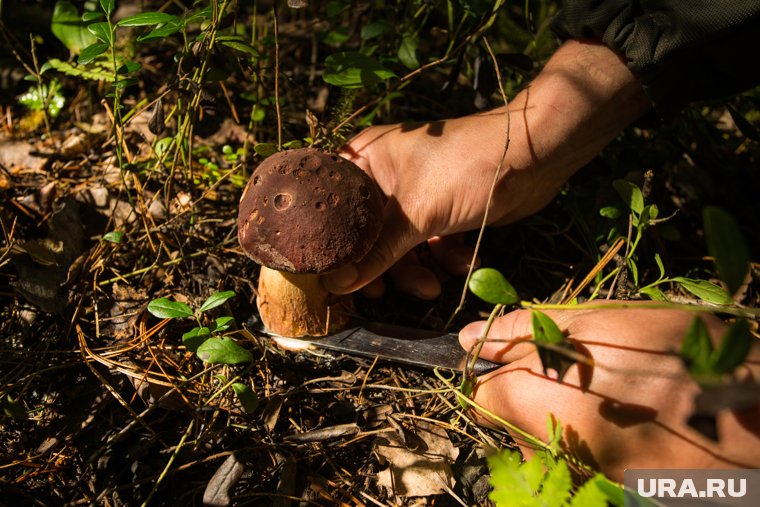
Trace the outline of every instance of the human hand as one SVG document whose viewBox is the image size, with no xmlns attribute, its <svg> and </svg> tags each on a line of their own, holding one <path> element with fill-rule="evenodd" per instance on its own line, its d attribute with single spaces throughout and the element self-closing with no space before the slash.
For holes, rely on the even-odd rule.
<svg viewBox="0 0 760 507">
<path fill-rule="evenodd" d="M 474 254 L 471 247 L 464 245 L 461 232 L 477 228 L 482 220 L 494 176 L 500 159 L 499 148 L 505 142 L 504 111 L 495 111 L 487 114 L 424 124 L 381 126 L 366 130 L 350 141 L 342 154 L 356 163 L 374 179 L 387 199 L 383 229 L 375 246 L 361 263 L 327 276 L 324 285 L 335 292 L 349 292 L 374 280 L 365 290 L 376 296 L 383 291 L 378 276 L 391 266 L 390 276 L 399 289 L 425 299 L 433 299 L 440 294 L 440 284 L 433 272 L 422 265 L 412 249 L 427 240 L 432 259 L 451 274 L 466 274 Z M 498 201 L 491 216 L 503 216 L 506 203 Z M 488 132 L 487 138 L 477 138 L 478 132 Z M 489 125 L 485 130 L 477 122 Z"/>
<path fill-rule="evenodd" d="M 412 125 L 378 126 L 366 130 L 350 141 L 344 153 L 373 177 L 387 198 L 384 227 L 376 244 L 362 261 L 323 276 L 323 285 L 332 292 L 342 294 L 367 286 L 417 245 L 433 237 L 442 238 L 478 228 L 482 223 L 494 177 L 504 155 L 508 116 L 503 106 L 493 111 L 449 120 Z M 514 98 L 509 105 L 509 149 L 498 177 L 488 218 L 488 224 L 513 222 L 539 210 L 550 201 L 567 178 L 590 160 L 625 127 L 650 107 L 640 85 L 621 59 L 610 49 L 602 45 L 569 41 L 560 48 L 529 87 Z M 435 298 L 441 290 L 433 273 L 413 263 L 401 264 L 392 275 L 401 288 L 425 298 Z M 436 240 L 430 245 L 433 256 L 444 260 L 454 272 L 466 271 L 472 252 L 448 240 Z M 377 283 L 369 290 L 376 294 L 382 290 Z"/>
<path fill-rule="evenodd" d="M 473 395 L 474 401 L 487 410 L 546 442 L 549 437 L 545 422 L 550 413 L 562 424 L 564 449 L 616 480 L 622 481 L 625 468 L 702 468 L 759 467 L 760 460 L 760 406 L 744 411 L 723 411 L 718 416 L 718 443 L 709 440 L 688 425 L 687 420 L 693 410 L 693 399 L 700 389 L 689 375 L 677 353 L 694 316 L 691 312 L 645 308 L 621 309 L 584 309 L 582 305 L 578 309 L 547 312 L 581 353 L 593 358 L 594 366 L 574 364 L 561 382 L 545 377 L 535 346 L 523 341 L 531 338 L 531 311 L 519 310 L 495 320 L 479 357 L 507 365 L 480 378 Z M 755 342 L 747 362 L 736 371 L 745 379 L 760 379 L 760 346 Z M 483 333 L 485 322 L 475 322 L 460 331 L 460 343 L 468 351 Z M 723 336 L 726 326 L 712 315 L 701 315 L 713 339 Z M 477 418 L 486 424 L 495 425 L 487 416 L 478 413 Z M 530 456 L 531 449 L 521 444 L 522 450 Z"/>
</svg>

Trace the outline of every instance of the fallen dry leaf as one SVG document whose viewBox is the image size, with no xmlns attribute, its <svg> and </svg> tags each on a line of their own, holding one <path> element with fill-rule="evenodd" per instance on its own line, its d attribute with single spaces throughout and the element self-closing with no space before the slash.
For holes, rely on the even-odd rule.
<svg viewBox="0 0 760 507">
<path fill-rule="evenodd" d="M 393 432 L 377 439 L 376 453 L 391 465 L 378 474 L 378 484 L 391 490 L 397 495 L 414 497 L 440 494 L 453 487 L 455 482 L 451 465 L 460 451 L 454 447 L 444 429 L 440 426 L 422 421 L 415 424 L 414 435 L 423 444 L 413 450 L 402 443 L 402 437 Z"/>
</svg>

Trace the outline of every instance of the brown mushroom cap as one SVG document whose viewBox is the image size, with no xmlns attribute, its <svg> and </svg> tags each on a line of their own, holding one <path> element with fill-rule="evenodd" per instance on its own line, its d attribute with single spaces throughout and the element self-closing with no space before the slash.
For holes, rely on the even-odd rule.
<svg viewBox="0 0 760 507">
<path fill-rule="evenodd" d="M 249 256 L 260 264 L 277 270 L 295 273 L 321 273 L 361 259 L 368 252 L 379 235 L 382 223 L 383 200 L 376 183 L 356 165 L 340 156 L 327 154 L 313 148 L 305 148 L 279 152 L 268 157 L 254 172 L 245 189 L 240 202 L 238 221 L 238 233 L 240 244 Z"/>
</svg>

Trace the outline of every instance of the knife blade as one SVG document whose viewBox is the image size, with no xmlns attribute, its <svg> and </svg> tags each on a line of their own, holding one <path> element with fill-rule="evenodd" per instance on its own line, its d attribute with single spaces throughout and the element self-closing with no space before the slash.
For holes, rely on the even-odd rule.
<svg viewBox="0 0 760 507">
<path fill-rule="evenodd" d="M 444 368 L 460 372 L 464 371 L 468 353 L 460 347 L 457 334 L 417 329 L 381 323 L 361 323 L 338 333 L 322 337 L 288 338 L 266 333 L 285 349 L 306 348 L 318 348 L 372 359 L 377 358 L 397 363 L 427 368 Z M 473 371 L 477 376 L 488 372 L 504 365 L 477 358 Z"/>
</svg>

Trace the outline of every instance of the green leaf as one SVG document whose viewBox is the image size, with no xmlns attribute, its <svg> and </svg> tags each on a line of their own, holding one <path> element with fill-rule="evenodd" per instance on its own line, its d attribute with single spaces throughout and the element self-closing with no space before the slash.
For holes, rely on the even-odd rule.
<svg viewBox="0 0 760 507">
<path fill-rule="evenodd" d="M 124 231 L 111 231 L 103 235 L 102 240 L 107 241 L 118 244 L 121 243 L 124 236 Z"/>
<path fill-rule="evenodd" d="M 627 265 L 629 269 L 633 279 L 634 286 L 638 286 L 639 282 L 639 276 L 638 267 L 636 263 L 632 257 L 627 260 Z"/>
<path fill-rule="evenodd" d="M 173 140 L 173 137 L 165 137 L 155 142 L 154 146 L 154 150 L 159 157 L 165 154 L 169 148 Z"/>
<path fill-rule="evenodd" d="M 55 5 L 51 21 L 51 31 L 73 54 L 79 54 L 81 50 L 95 43 L 97 40 L 84 26 L 80 17 L 79 12 L 72 2 L 66 1 L 58 1 Z"/>
<path fill-rule="evenodd" d="M 282 144 L 283 149 L 299 149 L 303 147 L 303 143 L 299 140 L 296 139 Z"/>
<path fill-rule="evenodd" d="M 691 279 L 683 277 L 675 277 L 672 280 L 679 283 L 685 289 L 704 301 L 720 305 L 729 305 L 733 304 L 731 297 L 724 289 L 708 281 L 702 280 Z"/>
<path fill-rule="evenodd" d="M 121 75 L 125 75 L 133 73 L 138 71 L 143 66 L 139 63 L 134 61 L 129 61 L 117 68 L 117 74 Z"/>
<path fill-rule="evenodd" d="M 718 276 L 727 286 L 730 293 L 735 294 L 744 282 L 747 272 L 750 258 L 747 246 L 740 229 L 730 214 L 717 207 L 707 205 L 703 212 L 703 219 L 707 244 L 709 253 L 715 260 Z"/>
<path fill-rule="evenodd" d="M 88 63 L 95 59 L 98 56 L 104 53 L 110 47 L 108 43 L 104 42 L 97 42 L 85 48 L 81 51 L 77 60 L 78 63 L 83 65 Z"/>
<path fill-rule="evenodd" d="M 471 292 L 481 299 L 492 304 L 496 304 L 511 305 L 519 301 L 519 297 L 513 287 L 507 280 L 498 270 L 491 268 L 482 268 L 475 271 L 472 275 L 468 283 L 468 287 Z"/>
<path fill-rule="evenodd" d="M 659 276 L 658 280 L 664 279 L 665 275 L 665 269 L 661 258 L 659 254 L 655 253 L 654 258 L 659 270 Z"/>
<path fill-rule="evenodd" d="M 148 33 L 137 37 L 137 42 L 145 42 L 165 38 L 181 30 L 182 28 L 182 22 L 178 19 L 176 19 L 160 26 Z"/>
<path fill-rule="evenodd" d="M 740 319 L 732 324 L 724 336 L 720 345 L 713 353 L 711 358 L 712 370 L 717 374 L 725 374 L 733 372 L 735 368 L 744 362 L 748 355 L 754 339 L 751 333 L 749 324 L 746 319 Z"/>
<path fill-rule="evenodd" d="M 181 302 L 171 301 L 164 297 L 151 301 L 148 305 L 148 311 L 153 315 L 159 318 L 179 318 L 192 317 L 194 316 L 193 312 L 187 304 Z"/>
<path fill-rule="evenodd" d="M 276 145 L 272 143 L 256 143 L 253 148 L 256 154 L 260 155 L 264 158 L 268 157 L 277 152 L 278 150 Z"/>
<path fill-rule="evenodd" d="M 534 310 L 531 315 L 533 338 L 537 345 L 537 351 L 542 364 L 543 369 L 545 376 L 550 368 L 557 371 L 558 375 L 558 380 L 561 382 L 568 370 L 576 361 L 565 354 L 560 350 L 541 346 L 541 344 L 548 344 L 566 349 L 570 352 L 575 350 L 574 346 L 566 340 L 563 333 L 550 317 L 539 311 Z"/>
<path fill-rule="evenodd" d="M 205 362 L 213 364 L 238 364 L 251 362 L 253 358 L 251 353 L 229 338 L 225 337 L 219 338 L 214 337 L 207 340 L 198 348 L 197 353 L 198 357 Z"/>
<path fill-rule="evenodd" d="M 348 88 L 358 88 L 364 86 L 370 86 L 396 76 L 394 73 L 369 56 L 356 52 L 339 52 L 326 57 L 323 78 L 327 83 L 337 86 Z"/>
<path fill-rule="evenodd" d="M 535 505 L 535 488 L 532 488 L 523 469 L 527 464 L 521 466 L 521 458 L 519 453 L 505 450 L 488 458 L 488 463 L 491 474 L 490 481 L 494 489 L 489 493 L 489 497 L 498 507 L 529 506 Z M 541 466 L 540 460 L 533 458 L 537 464 Z"/>
<path fill-rule="evenodd" d="M 420 65 L 417 55 L 418 42 L 417 35 L 411 36 L 404 36 L 398 51 L 398 57 L 402 64 L 411 70 L 417 69 Z"/>
<path fill-rule="evenodd" d="M 605 497 L 608 503 L 616 507 L 624 507 L 625 503 L 625 497 L 624 490 L 617 484 L 613 482 L 603 475 L 601 474 L 597 474 L 587 482 L 593 482 L 599 490 Z"/>
<path fill-rule="evenodd" d="M 234 317 L 228 316 L 218 317 L 214 322 L 213 329 L 214 332 L 226 331 L 225 330 L 229 329 L 234 321 Z"/>
<path fill-rule="evenodd" d="M 110 15 L 111 12 L 113 12 L 115 5 L 115 0 L 100 0 L 100 3 L 101 7 L 106 14 Z"/>
<path fill-rule="evenodd" d="M 82 14 L 81 19 L 83 23 L 89 23 L 104 18 L 104 13 L 100 12 L 92 11 L 87 11 Z"/>
<path fill-rule="evenodd" d="M 536 505 L 559 506 L 563 505 L 569 498 L 572 486 L 572 480 L 569 469 L 565 461 L 558 461 L 549 469 L 544 478 L 540 493 L 537 499 Z"/>
<path fill-rule="evenodd" d="M 555 419 L 551 414 L 547 414 L 547 432 L 549 436 L 548 446 L 550 451 L 556 454 L 561 450 L 562 438 L 562 426 L 560 421 Z"/>
<path fill-rule="evenodd" d="M 123 19 L 118 22 L 116 26 L 136 27 L 157 25 L 172 22 L 180 22 L 179 18 L 173 15 L 162 12 L 143 12 Z"/>
<path fill-rule="evenodd" d="M 136 85 L 139 81 L 135 78 L 130 77 L 128 78 L 120 79 L 114 83 L 114 86 L 119 89 L 123 89 L 132 86 Z"/>
<path fill-rule="evenodd" d="M 534 309 L 531 314 L 533 335 L 534 339 L 539 342 L 549 343 L 555 345 L 562 345 L 565 341 L 565 336 L 553 320 L 547 315 Z"/>
<path fill-rule="evenodd" d="M 654 287 L 646 287 L 642 288 L 639 292 L 648 296 L 651 300 L 658 301 L 668 301 L 667 296 L 659 288 L 652 286 Z"/>
<path fill-rule="evenodd" d="M 393 29 L 393 25 L 386 21 L 380 21 L 374 22 L 362 26 L 361 31 L 361 38 L 364 40 L 369 40 L 383 35 L 392 31 Z"/>
<path fill-rule="evenodd" d="M 620 217 L 621 213 L 620 209 L 614 206 L 607 206 L 600 209 L 599 212 L 601 216 L 607 218 L 612 219 L 616 219 Z"/>
<path fill-rule="evenodd" d="M 211 331 L 206 327 L 196 327 L 182 335 L 183 343 L 189 352 L 197 353 L 198 348 L 208 339 L 211 337 Z"/>
<path fill-rule="evenodd" d="M 712 367 L 711 357 L 713 353 L 713 346 L 706 326 L 703 320 L 697 315 L 693 320 L 683 340 L 681 351 L 681 355 L 686 359 L 689 371 L 693 374 L 697 375 L 712 374 Z"/>
<path fill-rule="evenodd" d="M 596 481 L 588 481 L 580 487 L 572 498 L 569 504 L 570 507 L 607 507 L 607 496 L 599 487 Z"/>
<path fill-rule="evenodd" d="M 613 182 L 613 186 L 614 188 L 622 199 L 634 213 L 639 215 L 642 213 L 644 206 L 643 196 L 640 189 L 634 184 L 626 180 L 618 179 Z"/>
<path fill-rule="evenodd" d="M 232 387 L 245 413 L 250 414 L 255 411 L 259 403 L 258 397 L 252 389 L 247 385 L 243 383 L 233 383 Z"/>
<path fill-rule="evenodd" d="M 245 53 L 254 58 L 259 58 L 260 56 L 259 52 L 249 44 L 240 41 L 230 40 L 220 41 L 220 45 L 221 44 L 232 49 L 240 52 Z"/>
<path fill-rule="evenodd" d="M 228 300 L 232 298 L 236 295 L 234 291 L 225 291 L 223 292 L 217 292 L 211 295 L 201 306 L 198 311 L 201 313 L 213 308 L 215 308 L 223 304 Z"/>
<path fill-rule="evenodd" d="M 102 42 L 111 44 L 113 35 L 109 26 L 108 22 L 99 22 L 88 25 L 87 28 L 96 38 Z"/>
</svg>

